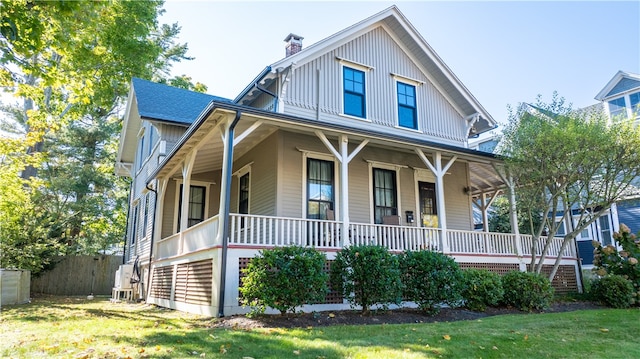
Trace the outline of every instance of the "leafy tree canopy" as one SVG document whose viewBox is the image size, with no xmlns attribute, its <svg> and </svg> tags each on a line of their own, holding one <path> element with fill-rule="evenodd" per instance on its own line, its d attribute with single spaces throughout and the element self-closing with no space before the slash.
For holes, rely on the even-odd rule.
<svg viewBox="0 0 640 359">
<path fill-rule="evenodd" d="M 157 19 L 162 12 L 162 1 L 65 1 L 3 0 L 0 7 L 0 86 L 15 97 L 15 103 L 2 103 L 0 154 L 0 218 L 1 266 L 27 268 L 35 272 L 42 269 L 36 262 L 46 262 L 50 256 L 71 253 L 92 254 L 109 249 L 122 240 L 125 225 L 126 181 L 114 175 L 113 167 L 121 124 L 121 116 L 131 77 L 178 83 L 182 86 L 205 91 L 206 87 L 200 84 L 192 85 L 188 76 L 168 79 L 172 63 L 192 59 L 186 55 L 188 45 L 175 43 L 181 27 L 176 24 L 159 24 Z M 27 263 L 18 258 L 27 253 L 34 259 Z"/>
<path fill-rule="evenodd" d="M 623 198 L 634 179 L 640 175 L 640 129 L 628 121 L 609 125 L 606 115 L 600 111 L 587 112 L 574 110 L 555 92 L 550 103 L 543 103 L 539 97 L 535 105 L 522 104 L 517 111 L 510 114 L 509 123 L 505 130 L 501 153 L 505 156 L 505 167 L 516 183 L 520 208 L 525 211 L 530 231 L 534 235 L 533 248 L 541 240 L 545 241 L 544 252 L 538 263 L 534 257 L 530 266 L 539 274 L 550 244 L 541 234 L 546 233 L 551 239 L 560 229 L 556 217 L 567 217 L 572 210 L 578 217 L 574 227 L 569 229 L 564 237 L 563 250 L 584 229 L 609 209 L 613 203 Z M 551 274 L 552 279 L 559 263 L 559 257 Z"/>
</svg>

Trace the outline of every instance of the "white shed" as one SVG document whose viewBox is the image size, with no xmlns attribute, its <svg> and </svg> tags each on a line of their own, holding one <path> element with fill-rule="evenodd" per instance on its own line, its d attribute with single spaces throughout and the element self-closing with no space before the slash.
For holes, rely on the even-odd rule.
<svg viewBox="0 0 640 359">
<path fill-rule="evenodd" d="M 0 269 L 0 306 L 16 304 L 23 304 L 29 302 L 30 298 L 30 271 L 26 270 L 10 269 Z"/>
</svg>

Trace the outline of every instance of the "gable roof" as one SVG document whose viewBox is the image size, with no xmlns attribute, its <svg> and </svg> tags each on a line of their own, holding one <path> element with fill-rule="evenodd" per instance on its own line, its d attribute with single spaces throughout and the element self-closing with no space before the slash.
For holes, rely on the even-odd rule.
<svg viewBox="0 0 640 359">
<path fill-rule="evenodd" d="M 143 118 L 153 120 L 165 121 L 190 125 L 211 101 L 224 102 L 231 102 L 231 100 L 207 94 L 191 91 L 137 78 L 132 78 L 132 87 L 136 97 L 139 115 Z"/>
<path fill-rule="evenodd" d="M 158 121 L 171 123 L 177 125 L 187 127 L 193 123 L 210 102 L 232 103 L 228 99 L 178 88 L 138 78 L 132 78 L 125 112 L 122 127 L 116 161 L 116 170 L 119 175 L 128 175 L 126 167 L 133 163 L 138 140 L 137 135 L 142 126 L 142 120 Z"/>
<path fill-rule="evenodd" d="M 240 103 L 244 96 L 248 95 L 254 83 L 264 82 L 268 77 L 275 77 L 278 72 L 292 65 L 300 66 L 332 50 L 377 27 L 382 26 L 404 50 L 410 55 L 426 76 L 440 91 L 446 97 L 460 109 L 463 117 L 480 114 L 482 124 L 478 127 L 479 133 L 490 130 L 496 127 L 497 123 L 493 118 L 461 82 L 395 5 L 380 12 L 303 49 L 299 52 L 276 62 L 267 67 L 268 71 L 264 71 L 235 99 L 235 103 Z"/>
<path fill-rule="evenodd" d="M 627 91 L 634 89 L 640 88 L 640 74 L 638 74 L 622 71 L 618 71 L 610 81 L 606 85 L 594 98 L 599 101 L 604 101 L 613 96 L 620 95 Z"/>
</svg>

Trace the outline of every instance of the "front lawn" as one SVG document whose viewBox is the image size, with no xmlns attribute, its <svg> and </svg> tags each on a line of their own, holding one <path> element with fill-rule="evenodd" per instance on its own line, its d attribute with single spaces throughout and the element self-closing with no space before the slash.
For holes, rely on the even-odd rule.
<svg viewBox="0 0 640 359">
<path fill-rule="evenodd" d="M 3 307 L 0 320 L 0 357 L 7 358 L 216 358 L 468 358 L 640 358 L 640 309 L 605 309 L 543 314 L 521 314 L 490 317 L 479 320 L 446 323 L 388 324 L 349 326 L 309 327 L 294 329 L 265 328 L 257 329 L 212 328 L 216 320 L 140 304 L 112 304 L 105 297 L 89 301 L 83 298 L 62 298 L 48 297 L 34 300 L 32 304 Z"/>
</svg>

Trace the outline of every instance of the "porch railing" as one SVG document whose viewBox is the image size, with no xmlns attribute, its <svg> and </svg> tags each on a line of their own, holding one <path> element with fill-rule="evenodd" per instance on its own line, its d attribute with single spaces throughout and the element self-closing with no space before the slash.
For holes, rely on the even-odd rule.
<svg viewBox="0 0 640 359">
<path fill-rule="evenodd" d="M 352 245 L 364 245 L 368 244 L 384 246 L 393 251 L 418 250 L 424 249 L 436 251 L 440 250 L 440 232 L 438 228 L 409 227 L 393 225 L 365 224 L 352 223 L 349 227 L 350 231 L 349 236 Z"/>
<path fill-rule="evenodd" d="M 230 214 L 230 233 L 229 244 L 271 246 L 279 246 L 294 245 L 324 248 L 337 248 L 341 247 L 340 238 L 340 222 L 324 220 L 294 218 L 251 215 Z"/>
<path fill-rule="evenodd" d="M 487 254 L 510 255 L 517 255 L 515 236 L 512 234 L 475 231 L 447 230 L 447 241 L 450 252 L 457 253 Z"/>
<path fill-rule="evenodd" d="M 547 257 L 556 257 L 560 255 L 560 251 L 564 238 L 560 237 L 554 237 L 551 241 L 548 252 L 547 253 Z M 532 251 L 532 245 L 533 237 L 530 235 L 521 235 L 522 245 L 522 251 L 525 256 L 530 256 Z M 547 241 L 548 237 L 541 236 L 538 241 L 536 245 L 536 251 L 535 255 L 539 256 L 542 254 L 545 244 Z M 568 245 L 562 253 L 561 256 L 566 257 L 575 257 L 576 255 L 572 245 Z"/>
<path fill-rule="evenodd" d="M 161 259 L 193 252 L 202 249 L 210 248 L 218 244 L 217 239 L 219 228 L 219 221 L 218 216 L 214 216 L 183 231 L 158 241 L 155 254 L 155 259 Z"/>
<path fill-rule="evenodd" d="M 391 225 L 351 223 L 348 228 L 348 240 L 351 245 L 361 245 L 370 244 L 383 246 L 393 251 L 420 250 L 445 251 L 455 254 L 509 255 L 518 255 L 516 238 L 513 234 L 455 230 L 447 230 L 444 246 L 441 241 L 442 233 L 440 229 Z M 340 249 L 343 245 L 341 236 L 342 222 L 338 221 L 238 214 L 231 213 L 230 218 L 229 245 L 266 247 L 295 245 L 328 249 Z M 216 216 L 185 230 L 157 242 L 155 258 L 159 259 L 177 256 L 220 245 L 218 238 L 220 228 L 218 217 Z M 521 256 L 530 256 L 532 239 L 530 235 L 520 235 Z M 556 258 L 560 253 L 563 238 L 553 238 L 547 256 Z M 537 256 L 541 255 L 547 237 L 541 237 L 535 252 Z M 573 246 L 568 246 L 560 256 L 566 257 L 575 257 Z"/>
</svg>

